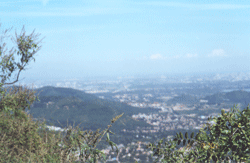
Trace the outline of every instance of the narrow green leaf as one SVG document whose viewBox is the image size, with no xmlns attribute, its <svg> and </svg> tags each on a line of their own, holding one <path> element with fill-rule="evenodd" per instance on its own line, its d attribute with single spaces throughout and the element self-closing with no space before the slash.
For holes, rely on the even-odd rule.
<svg viewBox="0 0 250 163">
<path fill-rule="evenodd" d="M 183 145 L 184 147 L 186 143 L 186 139 L 184 139 L 183 141 Z"/>
<path fill-rule="evenodd" d="M 191 133 L 191 138 L 195 137 L 194 136 L 194 132 Z"/>
<path fill-rule="evenodd" d="M 180 138 L 183 139 L 183 135 L 180 131 Z"/>
<path fill-rule="evenodd" d="M 107 133 L 107 139 L 110 140 L 109 135 L 109 133 Z"/>
<path fill-rule="evenodd" d="M 185 136 L 185 138 L 188 139 L 188 133 L 186 131 Z"/>
</svg>

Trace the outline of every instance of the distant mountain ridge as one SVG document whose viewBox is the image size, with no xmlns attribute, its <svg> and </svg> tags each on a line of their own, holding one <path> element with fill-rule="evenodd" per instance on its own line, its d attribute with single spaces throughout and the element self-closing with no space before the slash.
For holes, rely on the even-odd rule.
<svg viewBox="0 0 250 163">
<path fill-rule="evenodd" d="M 227 101 L 227 102 L 238 103 L 249 103 L 250 101 L 250 92 L 240 90 L 236 90 L 238 91 L 234 91 L 225 93 L 218 93 L 213 95 L 207 96 L 203 99 L 208 100 L 209 105 L 210 104 L 221 103 Z"/>
<path fill-rule="evenodd" d="M 225 93 L 218 93 L 211 95 L 209 95 L 203 98 L 198 98 L 189 94 L 183 94 L 179 96 L 177 96 L 169 100 L 168 103 L 172 103 L 174 104 L 178 103 L 187 104 L 192 104 L 199 103 L 200 99 L 207 100 L 208 100 L 208 104 L 213 104 L 226 102 L 235 103 L 249 103 L 250 101 L 250 92 L 239 90 L 235 90 L 237 91 L 233 91 Z"/>
</svg>

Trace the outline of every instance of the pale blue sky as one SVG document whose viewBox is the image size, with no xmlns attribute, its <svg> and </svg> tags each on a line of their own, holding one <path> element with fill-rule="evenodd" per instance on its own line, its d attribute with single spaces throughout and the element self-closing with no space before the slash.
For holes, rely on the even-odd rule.
<svg viewBox="0 0 250 163">
<path fill-rule="evenodd" d="M 13 29 L 19 31 L 24 24 L 28 33 L 34 29 L 45 37 L 42 44 L 42 48 L 36 56 L 36 62 L 31 63 L 26 71 L 20 76 L 27 78 L 35 77 L 48 78 L 71 78 L 101 76 L 117 76 L 180 73 L 236 72 L 250 71 L 250 4 L 249 0 L 210 0 L 206 1 L 190 0 L 157 1 L 143 0 L 67 0 L 0 0 L 0 23 L 2 23 L 2 29 L 13 26 Z"/>
</svg>

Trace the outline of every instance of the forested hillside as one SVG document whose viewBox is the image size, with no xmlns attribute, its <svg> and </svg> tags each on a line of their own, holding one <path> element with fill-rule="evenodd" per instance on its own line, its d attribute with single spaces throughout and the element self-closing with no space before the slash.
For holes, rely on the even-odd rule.
<svg viewBox="0 0 250 163">
<path fill-rule="evenodd" d="M 116 116 L 125 113 L 117 122 L 113 127 L 114 132 L 119 132 L 122 128 L 131 129 L 135 129 L 136 126 L 146 127 L 151 125 L 131 119 L 131 115 L 136 114 L 140 112 L 151 112 L 155 110 L 151 110 L 147 109 L 144 110 L 137 108 L 132 107 L 125 104 L 120 103 L 101 99 L 91 94 L 87 94 L 82 91 L 69 88 L 59 88 L 47 86 L 36 90 L 38 97 L 40 101 L 36 100 L 32 106 L 29 112 L 35 118 L 44 118 L 55 125 L 59 127 L 61 122 L 63 128 L 67 126 L 67 120 L 70 125 L 76 124 L 77 125 L 81 123 L 80 127 L 84 127 L 84 129 L 88 129 L 95 130 L 99 128 L 103 129 L 105 127 L 109 124 L 111 119 Z M 56 122 L 59 121 L 60 123 Z"/>
</svg>

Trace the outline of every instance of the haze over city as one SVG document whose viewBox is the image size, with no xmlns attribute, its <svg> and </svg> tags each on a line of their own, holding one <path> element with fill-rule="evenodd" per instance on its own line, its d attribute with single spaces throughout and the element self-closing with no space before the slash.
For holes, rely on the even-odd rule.
<svg viewBox="0 0 250 163">
<path fill-rule="evenodd" d="M 150 75 L 184 74 L 189 73 L 193 74 L 204 73 L 239 72 L 248 72 L 250 69 L 249 65 L 250 23 L 249 19 L 250 13 L 250 5 L 249 1 L 220 0 L 216 1 L 186 1 L 182 0 L 166 1 L 117 0 L 113 1 L 99 0 L 75 1 L 55 0 L 15 0 L 11 1 L 3 0 L 0 3 L 0 15 L 1 31 L 6 28 L 13 27 L 12 32 L 20 32 L 23 25 L 29 34 L 35 28 L 37 33 L 41 33 L 41 38 L 45 37 L 41 45 L 42 47 L 35 57 L 36 61 L 31 63 L 26 71 L 21 74 L 19 78 L 38 78 L 42 79 L 63 78 L 88 78 L 102 76 L 127 76 Z"/>
</svg>

